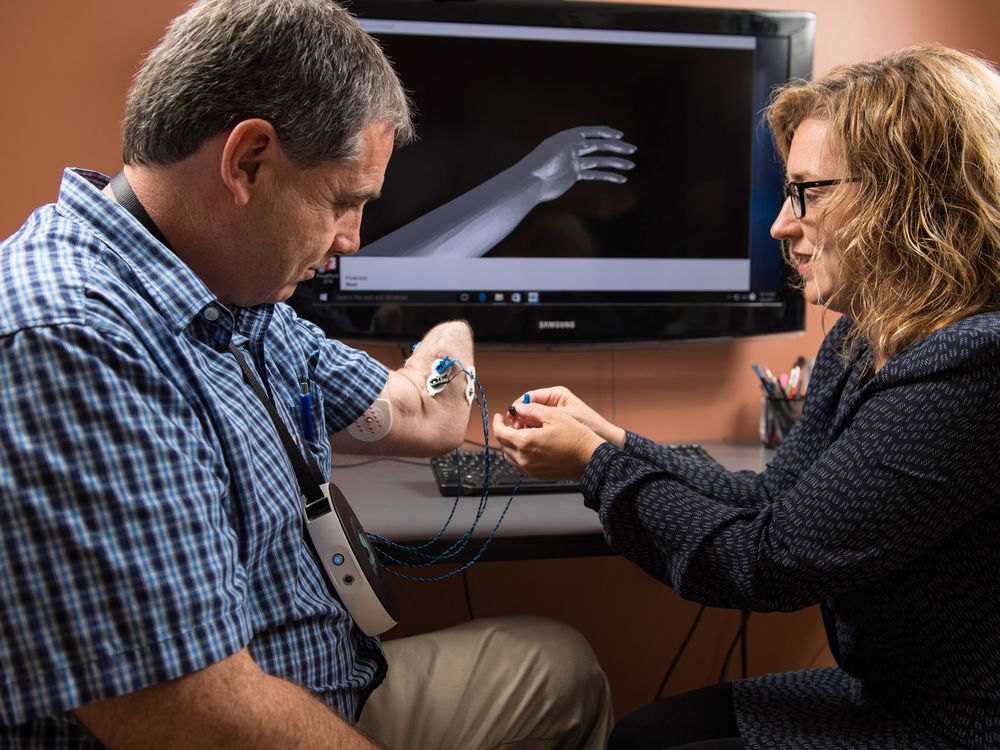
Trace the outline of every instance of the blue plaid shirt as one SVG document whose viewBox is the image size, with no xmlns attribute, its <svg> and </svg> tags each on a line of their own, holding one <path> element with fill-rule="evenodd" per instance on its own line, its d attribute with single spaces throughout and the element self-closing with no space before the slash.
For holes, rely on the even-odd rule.
<svg viewBox="0 0 1000 750">
<path fill-rule="evenodd" d="M 305 686 L 349 720 L 356 719 L 365 699 L 385 673 L 379 641 L 365 637 L 328 591 L 302 537 L 300 493 L 290 462 L 262 405 L 246 385 L 227 345 L 233 341 L 265 372 L 278 408 L 291 431 L 299 434 L 298 387 L 302 377 L 313 382 L 315 440 L 305 442 L 329 476 L 331 455 L 327 435 L 346 427 L 370 405 L 386 382 L 386 369 L 366 355 L 329 339 L 283 304 L 244 309 L 223 307 L 194 272 L 148 234 L 123 208 L 100 193 L 108 178 L 93 172 L 66 170 L 57 203 L 39 209 L 0 248 L 0 434 L 0 680 L 0 747 L 93 747 L 99 744 L 67 710 L 174 678 L 226 658 L 247 646 L 261 669 Z"/>
</svg>

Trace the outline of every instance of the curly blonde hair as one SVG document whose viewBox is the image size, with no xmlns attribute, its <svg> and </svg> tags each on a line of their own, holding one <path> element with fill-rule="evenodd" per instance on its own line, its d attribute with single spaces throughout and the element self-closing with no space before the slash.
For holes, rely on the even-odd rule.
<svg viewBox="0 0 1000 750">
<path fill-rule="evenodd" d="M 828 196 L 828 205 L 846 202 L 845 221 L 821 244 L 836 248 L 840 266 L 838 298 L 846 300 L 856 334 L 867 339 L 876 361 L 885 361 L 927 335 L 973 313 L 1000 308 L 1000 77 L 992 66 L 978 57 L 947 48 L 927 45 L 903 48 L 872 62 L 840 67 L 816 82 L 793 82 L 775 93 L 766 114 L 778 149 L 786 161 L 794 132 L 805 119 L 816 116 L 828 123 L 830 144 L 843 176 L 857 177 Z"/>
</svg>

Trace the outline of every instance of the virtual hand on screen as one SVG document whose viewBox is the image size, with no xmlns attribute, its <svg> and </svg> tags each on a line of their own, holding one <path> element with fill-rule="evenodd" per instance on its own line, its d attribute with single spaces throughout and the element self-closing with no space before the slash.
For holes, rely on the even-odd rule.
<svg viewBox="0 0 1000 750">
<path fill-rule="evenodd" d="M 527 391 L 529 402 L 558 408 L 573 417 L 605 440 L 620 448 L 624 448 L 625 431 L 607 420 L 563 385 Z M 525 404 L 516 404 L 515 408 L 520 412 Z"/>
<path fill-rule="evenodd" d="M 517 405 L 518 416 L 494 414 L 492 427 L 494 436 L 501 447 L 507 459 L 523 473 L 543 479 L 580 479 L 594 451 L 604 440 L 567 412 L 558 408 L 529 403 Z"/>
<path fill-rule="evenodd" d="M 579 181 L 601 181 L 620 185 L 627 181 L 625 176 L 612 170 L 631 170 L 635 163 L 616 154 L 631 155 L 637 147 L 621 140 L 622 132 L 606 126 L 581 126 L 559 132 L 547 138 L 517 163 L 459 196 L 363 247 L 359 254 L 370 257 L 406 257 L 475 258 L 483 256 L 502 240 L 540 203 L 557 199 Z"/>
<path fill-rule="evenodd" d="M 580 126 L 560 132 L 546 139 L 514 167 L 523 173 L 541 179 L 543 186 L 540 202 L 550 201 L 561 196 L 579 180 L 595 180 L 621 184 L 628 180 L 624 175 L 605 169 L 630 170 L 636 165 L 631 160 L 615 156 L 589 156 L 598 152 L 631 155 L 637 150 L 635 146 L 621 140 L 623 133 L 613 128 L 602 126 Z"/>
</svg>

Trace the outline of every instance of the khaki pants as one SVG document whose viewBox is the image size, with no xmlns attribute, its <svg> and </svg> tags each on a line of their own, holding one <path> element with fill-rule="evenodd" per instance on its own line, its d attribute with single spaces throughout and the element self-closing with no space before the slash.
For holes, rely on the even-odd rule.
<svg viewBox="0 0 1000 750">
<path fill-rule="evenodd" d="M 388 750 L 604 750 L 613 722 L 608 683 L 588 643 L 576 630 L 555 621 L 539 617 L 518 616 L 475 620 L 441 631 L 385 642 L 384 647 L 389 666 L 387 679 L 369 698 L 356 728 Z"/>
</svg>

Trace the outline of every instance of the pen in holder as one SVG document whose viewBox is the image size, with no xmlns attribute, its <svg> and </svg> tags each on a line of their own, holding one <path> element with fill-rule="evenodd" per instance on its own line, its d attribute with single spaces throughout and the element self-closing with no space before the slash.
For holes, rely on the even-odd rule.
<svg viewBox="0 0 1000 750">
<path fill-rule="evenodd" d="M 800 396 L 789 398 L 782 396 L 768 396 L 761 398 L 761 406 L 759 428 L 761 442 L 768 448 L 776 448 L 781 444 L 801 415 L 804 397 Z"/>
</svg>

